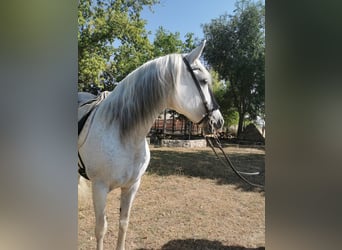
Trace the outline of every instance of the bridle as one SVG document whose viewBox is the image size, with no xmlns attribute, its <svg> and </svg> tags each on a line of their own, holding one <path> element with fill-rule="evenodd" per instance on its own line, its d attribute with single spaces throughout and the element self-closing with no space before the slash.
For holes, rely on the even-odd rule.
<svg viewBox="0 0 342 250">
<path fill-rule="evenodd" d="M 246 179 L 243 175 L 259 175 L 259 172 L 254 172 L 250 173 L 246 172 L 242 172 L 236 169 L 229 158 L 224 151 L 220 142 L 217 135 L 209 135 L 205 137 L 207 141 L 207 143 L 211 148 L 215 154 L 218 159 L 225 165 L 229 165 L 231 168 L 240 179 L 252 186 L 260 188 L 264 188 L 264 186 L 259 184 L 253 183 Z M 217 102 L 215 98 L 211 89 L 209 87 L 209 92 L 213 104 L 211 109 L 205 97 L 199 81 L 196 76 L 193 69 L 187 59 L 183 56 L 183 60 L 186 66 L 192 77 L 201 97 L 206 112 L 203 116 L 200 121 L 195 124 L 199 124 L 198 125 L 202 123 L 210 117 L 214 111 L 219 109 L 220 107 Z M 225 162 L 220 158 L 215 149 L 215 145 L 219 148 L 225 158 Z"/>
<path fill-rule="evenodd" d="M 195 124 L 199 124 L 198 125 L 202 123 L 210 117 L 214 111 L 219 109 L 220 107 L 217 102 L 215 98 L 211 89 L 209 87 L 209 91 L 212 102 L 213 104 L 211 109 L 205 97 L 199 81 L 196 76 L 193 69 L 188 61 L 184 56 L 183 59 L 183 60 L 194 81 L 195 85 L 196 86 L 198 90 L 204 106 L 206 112 L 203 116 L 200 121 Z"/>
</svg>

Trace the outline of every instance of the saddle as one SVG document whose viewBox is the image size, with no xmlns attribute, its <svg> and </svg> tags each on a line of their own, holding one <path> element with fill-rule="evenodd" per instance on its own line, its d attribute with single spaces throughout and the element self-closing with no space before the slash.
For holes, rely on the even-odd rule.
<svg viewBox="0 0 342 250">
<path fill-rule="evenodd" d="M 79 136 L 83 129 L 86 122 L 91 114 L 95 111 L 98 106 L 110 93 L 109 91 L 105 91 L 100 93 L 100 95 L 96 96 L 89 93 L 83 92 L 78 93 L 78 106 L 79 104 L 78 111 L 78 136 Z M 79 150 L 78 152 L 78 156 L 79 160 L 78 165 L 78 173 L 83 177 L 89 180 L 89 178 L 86 173 L 86 169 L 83 161 L 80 155 Z"/>
</svg>

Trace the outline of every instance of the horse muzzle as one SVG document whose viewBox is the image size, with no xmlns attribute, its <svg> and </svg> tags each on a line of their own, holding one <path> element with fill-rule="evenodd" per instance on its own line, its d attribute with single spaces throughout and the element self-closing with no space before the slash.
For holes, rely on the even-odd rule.
<svg viewBox="0 0 342 250">
<path fill-rule="evenodd" d="M 224 120 L 219 110 L 215 110 L 209 115 L 204 120 L 202 124 L 203 124 L 204 133 L 207 134 L 214 134 L 223 128 L 224 122 Z"/>
</svg>

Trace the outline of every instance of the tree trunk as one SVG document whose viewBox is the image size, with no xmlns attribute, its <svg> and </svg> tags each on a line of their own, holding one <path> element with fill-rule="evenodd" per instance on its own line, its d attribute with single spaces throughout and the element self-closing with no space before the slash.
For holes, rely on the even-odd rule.
<svg viewBox="0 0 342 250">
<path fill-rule="evenodd" d="M 245 116 L 245 114 L 241 112 L 241 114 L 239 111 L 239 119 L 238 123 L 237 138 L 238 136 L 238 139 L 241 134 L 243 130 L 244 114 Z"/>
<path fill-rule="evenodd" d="M 189 135 L 188 140 L 192 139 L 191 138 L 192 130 L 192 123 L 189 119 L 189 128 L 188 126 L 189 130 Z"/>
<path fill-rule="evenodd" d="M 172 134 L 174 134 L 175 130 L 175 113 L 174 111 L 173 111 L 172 115 L 173 113 L 172 120 Z"/>
<path fill-rule="evenodd" d="M 167 111 L 165 108 L 164 112 L 163 127 L 163 133 L 165 136 L 166 132 L 166 119 Z"/>
<path fill-rule="evenodd" d="M 184 118 L 184 137 L 186 137 L 188 131 L 188 127 L 189 123 L 188 125 L 188 119 L 186 118 Z"/>
</svg>

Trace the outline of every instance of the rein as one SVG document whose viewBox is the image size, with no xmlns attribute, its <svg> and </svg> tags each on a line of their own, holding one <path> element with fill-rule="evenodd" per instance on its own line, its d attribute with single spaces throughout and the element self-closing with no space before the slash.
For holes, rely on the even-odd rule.
<svg viewBox="0 0 342 250">
<path fill-rule="evenodd" d="M 207 142 L 215 154 L 218 159 L 220 160 L 223 165 L 227 165 L 227 163 L 238 177 L 245 182 L 250 185 L 255 187 L 264 188 L 264 186 L 259 184 L 253 183 L 246 179 L 243 175 L 258 175 L 261 173 L 259 172 L 254 172 L 250 173 L 238 171 L 234 166 L 230 160 L 230 158 L 226 155 L 218 138 L 215 134 L 211 136 L 207 136 L 205 137 Z M 193 69 L 188 61 L 184 56 L 183 60 L 186 66 L 192 77 L 201 97 L 204 107 L 206 111 L 202 118 L 197 124 L 200 124 L 210 116 L 213 112 L 214 111 L 219 109 L 220 108 L 210 88 L 209 89 L 210 96 L 213 104 L 211 109 L 210 110 L 209 105 L 205 98 L 205 97 L 199 82 L 195 74 Z M 226 161 L 225 163 L 219 156 L 216 151 L 213 142 L 213 140 L 224 156 L 224 157 Z"/>
<path fill-rule="evenodd" d="M 220 160 L 223 165 L 229 165 L 229 166 L 238 177 L 246 183 L 252 186 L 262 188 L 264 189 L 264 187 L 265 186 L 254 183 L 253 183 L 246 179 L 243 175 L 250 175 L 248 176 L 254 175 L 258 175 L 261 173 L 259 172 L 242 172 L 237 170 L 232 163 L 230 159 L 226 154 L 223 149 L 221 144 L 217 136 L 216 135 L 213 135 L 209 136 L 205 136 L 206 140 L 208 144 L 211 148 L 215 154 L 218 159 Z M 213 140 L 222 153 L 226 161 L 223 161 L 216 151 L 213 142 Z"/>
</svg>

